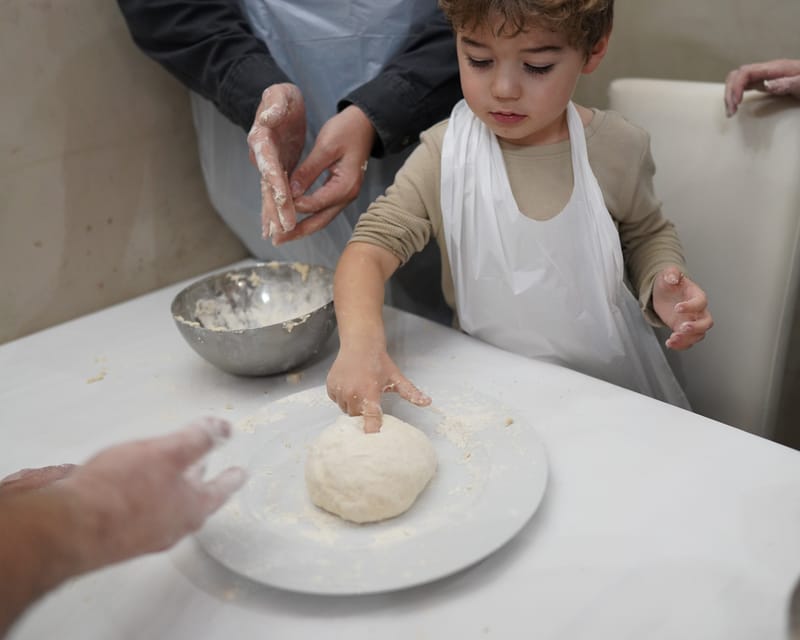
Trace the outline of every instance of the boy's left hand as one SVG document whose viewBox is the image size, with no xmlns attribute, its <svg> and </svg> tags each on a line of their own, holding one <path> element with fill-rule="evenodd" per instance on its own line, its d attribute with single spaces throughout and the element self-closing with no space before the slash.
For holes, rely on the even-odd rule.
<svg viewBox="0 0 800 640">
<path fill-rule="evenodd" d="M 658 317 L 673 331 L 665 343 L 668 348 L 676 350 L 686 350 L 704 338 L 706 333 L 713 325 L 713 320 L 708 308 L 707 298 L 703 290 L 694 282 L 682 273 L 677 266 L 670 266 L 657 273 L 653 289 L 653 305 Z"/>
</svg>

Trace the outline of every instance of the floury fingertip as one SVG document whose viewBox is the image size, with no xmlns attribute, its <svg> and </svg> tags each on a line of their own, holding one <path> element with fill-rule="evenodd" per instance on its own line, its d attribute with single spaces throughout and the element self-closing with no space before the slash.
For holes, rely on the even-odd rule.
<svg viewBox="0 0 800 640">
<path fill-rule="evenodd" d="M 423 406 L 431 403 L 432 400 L 431 397 L 424 393 L 420 392 L 421 393 L 413 398 L 412 402 L 417 405 Z"/>
<path fill-rule="evenodd" d="M 222 472 L 215 481 L 218 488 L 225 493 L 232 493 L 238 490 L 245 484 L 249 477 L 248 473 L 242 467 L 231 467 Z"/>
<path fill-rule="evenodd" d="M 195 422 L 192 426 L 198 427 L 206 433 L 212 440 L 215 447 L 221 444 L 231 436 L 231 426 L 229 422 L 223 419 L 212 416 L 207 416 Z"/>
</svg>

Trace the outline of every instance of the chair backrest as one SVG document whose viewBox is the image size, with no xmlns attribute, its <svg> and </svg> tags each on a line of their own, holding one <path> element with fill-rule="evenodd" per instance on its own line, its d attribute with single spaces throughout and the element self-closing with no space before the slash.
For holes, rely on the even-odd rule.
<svg viewBox="0 0 800 640">
<path fill-rule="evenodd" d="M 610 85 L 610 107 L 649 132 L 656 166 L 655 187 L 665 215 L 675 223 L 684 248 L 690 276 L 706 290 L 716 325 L 703 341 L 688 351 L 670 356 L 683 380 L 689 400 L 698 413 L 767 437 L 773 437 L 789 338 L 800 276 L 800 103 L 792 99 L 749 94 L 734 118 L 725 118 L 722 84 L 644 79 L 618 79 Z"/>
</svg>

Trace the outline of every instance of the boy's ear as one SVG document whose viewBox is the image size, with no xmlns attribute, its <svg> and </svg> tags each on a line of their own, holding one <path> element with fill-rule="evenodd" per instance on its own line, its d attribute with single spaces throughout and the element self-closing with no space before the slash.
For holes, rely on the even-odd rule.
<svg viewBox="0 0 800 640">
<path fill-rule="evenodd" d="M 610 36 L 610 32 L 602 37 L 595 45 L 589 53 L 585 64 L 581 72 L 584 74 L 592 73 L 599 65 L 606 54 L 608 50 Z"/>
</svg>

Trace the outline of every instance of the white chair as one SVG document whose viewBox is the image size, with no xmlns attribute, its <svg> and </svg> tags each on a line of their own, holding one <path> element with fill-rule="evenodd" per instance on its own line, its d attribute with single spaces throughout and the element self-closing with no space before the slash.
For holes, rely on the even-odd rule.
<svg viewBox="0 0 800 640">
<path fill-rule="evenodd" d="M 762 436 L 773 438 L 790 331 L 799 324 L 793 316 L 800 278 L 800 103 L 792 99 L 748 94 L 737 115 L 729 119 L 724 115 L 723 84 L 643 79 L 617 79 L 610 85 L 610 107 L 650 133 L 656 167 L 655 186 L 666 216 L 675 223 L 685 250 L 689 274 L 706 290 L 716 325 L 703 341 L 688 351 L 674 355 L 673 362 L 696 412 Z"/>
</svg>

